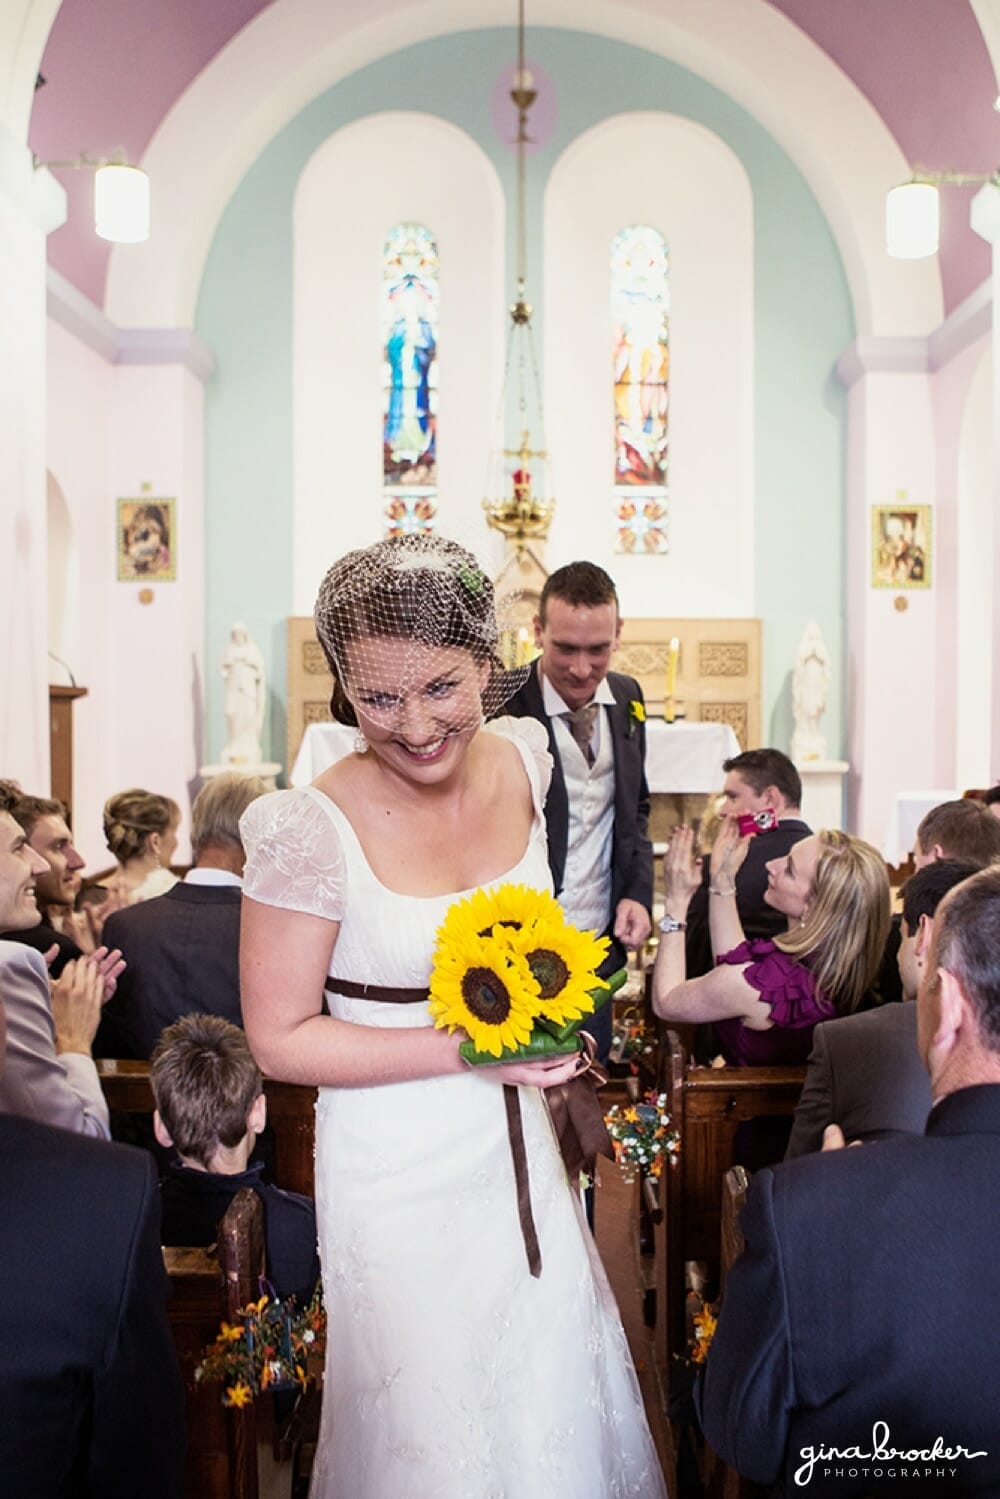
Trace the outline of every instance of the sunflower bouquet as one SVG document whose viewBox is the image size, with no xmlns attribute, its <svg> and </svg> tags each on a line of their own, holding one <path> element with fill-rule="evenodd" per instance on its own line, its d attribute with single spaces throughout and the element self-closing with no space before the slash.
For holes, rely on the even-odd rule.
<svg viewBox="0 0 1000 1499">
<path fill-rule="evenodd" d="M 453 903 L 437 933 L 428 1007 L 438 1028 L 463 1029 L 470 1038 L 459 1047 L 464 1060 L 472 1065 L 532 1059 L 578 1051 L 580 1026 L 625 982 L 624 969 L 604 981 L 595 977 L 611 942 L 569 925 L 552 894 L 520 885 L 504 884 Z"/>
<path fill-rule="evenodd" d="M 642 1103 L 613 1106 L 604 1118 L 614 1147 L 615 1155 L 625 1181 L 633 1181 L 638 1173 L 659 1178 L 668 1159 L 673 1164 L 679 1149 L 679 1134 L 671 1125 L 671 1117 L 666 1107 L 668 1095 L 649 1092 Z"/>
<path fill-rule="evenodd" d="M 305 1386 L 325 1349 L 326 1316 L 319 1284 L 308 1306 L 300 1311 L 293 1296 L 281 1302 L 268 1289 L 260 1299 L 241 1310 L 235 1323 L 223 1322 L 215 1341 L 206 1349 L 194 1372 L 195 1382 L 216 1381 L 223 1385 L 222 1405 L 241 1408 L 262 1391 L 274 1392 Z"/>
</svg>

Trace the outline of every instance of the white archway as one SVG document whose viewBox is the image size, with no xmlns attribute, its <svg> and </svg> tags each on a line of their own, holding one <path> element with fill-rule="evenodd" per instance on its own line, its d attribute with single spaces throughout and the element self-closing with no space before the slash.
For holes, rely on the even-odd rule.
<svg viewBox="0 0 1000 1499">
<path fill-rule="evenodd" d="M 143 160 L 155 184 L 157 231 L 146 245 L 112 250 L 105 307 L 110 317 L 123 326 L 191 326 L 203 267 L 222 212 L 246 171 L 269 141 L 310 101 L 339 80 L 381 56 L 454 31 L 510 25 L 508 0 L 480 0 L 472 15 L 465 0 L 383 0 L 377 13 L 362 3 L 331 6 L 324 0 L 278 0 L 247 25 L 198 77 L 163 121 Z M 821 49 L 765 0 L 674 0 L 666 18 L 660 0 L 636 0 L 628 6 L 578 0 L 568 20 L 564 0 L 536 0 L 532 23 L 584 31 L 636 45 L 691 69 L 744 106 L 767 128 L 807 178 L 831 225 L 850 281 L 859 335 L 927 334 L 942 321 L 941 280 L 936 262 L 889 262 L 883 243 L 882 207 L 885 189 L 908 175 L 908 165 L 888 129 L 865 97 Z"/>
</svg>

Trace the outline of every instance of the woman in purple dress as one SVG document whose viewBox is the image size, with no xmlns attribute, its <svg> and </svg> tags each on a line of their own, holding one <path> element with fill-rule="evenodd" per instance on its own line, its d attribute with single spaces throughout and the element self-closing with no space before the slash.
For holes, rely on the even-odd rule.
<svg viewBox="0 0 1000 1499">
<path fill-rule="evenodd" d="M 800 840 L 786 855 L 769 862 L 766 902 L 787 917 L 788 931 L 772 940 L 745 940 L 735 899 L 735 878 L 750 845 L 727 820 L 711 854 L 710 932 L 717 968 L 701 977 L 686 981 L 684 931 L 688 901 L 702 879 L 690 828 L 676 829 L 664 861 L 665 910 L 654 973 L 653 1004 L 656 1014 L 667 1021 L 712 1024 L 725 1062 L 734 1066 L 803 1064 L 810 1053 L 812 1030 L 819 1021 L 854 1010 L 875 977 L 891 922 L 887 869 L 879 853 L 864 841 L 840 831 L 822 831 Z"/>
</svg>

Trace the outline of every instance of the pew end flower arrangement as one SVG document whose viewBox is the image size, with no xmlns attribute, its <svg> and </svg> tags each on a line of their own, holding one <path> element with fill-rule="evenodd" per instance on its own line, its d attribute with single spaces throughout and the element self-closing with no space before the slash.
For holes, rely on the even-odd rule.
<svg viewBox="0 0 1000 1499">
<path fill-rule="evenodd" d="M 559 904 L 548 892 L 507 883 L 452 903 L 437 932 L 428 1008 L 438 1028 L 465 1030 L 468 1039 L 459 1046 L 463 1059 L 472 1066 L 539 1059 L 579 1051 L 581 1030 L 587 1019 L 625 983 L 625 969 L 601 981 L 595 973 L 606 956 L 611 942 L 567 924 Z"/>
<path fill-rule="evenodd" d="M 639 1072 L 641 1061 L 652 1058 L 656 1050 L 655 1035 L 645 1021 L 641 1008 L 635 1004 L 625 1004 L 616 1014 L 610 1054 L 611 1063 L 627 1064 L 633 1075 Z"/>
<path fill-rule="evenodd" d="M 298 1309 L 294 1297 L 279 1301 L 265 1281 L 266 1290 L 259 1300 L 242 1308 L 235 1323 L 223 1321 L 215 1341 L 206 1349 L 194 1372 L 195 1383 L 218 1382 L 222 1387 L 222 1405 L 241 1409 L 260 1393 L 302 1388 L 320 1376 L 326 1340 L 326 1317 L 320 1284 L 307 1307 Z"/>
<path fill-rule="evenodd" d="M 614 1146 L 616 1159 L 625 1182 L 633 1182 L 639 1174 L 660 1178 L 667 1162 L 675 1164 L 679 1149 L 679 1134 L 672 1126 L 665 1093 L 648 1092 L 643 1102 L 614 1105 L 604 1118 Z"/>
</svg>

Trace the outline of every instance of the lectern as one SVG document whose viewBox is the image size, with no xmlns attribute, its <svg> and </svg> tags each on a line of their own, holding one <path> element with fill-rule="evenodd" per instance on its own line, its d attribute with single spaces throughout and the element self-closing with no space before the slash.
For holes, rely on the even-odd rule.
<svg viewBox="0 0 1000 1499">
<path fill-rule="evenodd" d="M 69 820 L 72 824 L 73 744 L 72 706 L 74 700 L 88 694 L 86 688 L 49 684 L 50 722 L 51 795 L 65 804 L 69 812 Z"/>
</svg>

